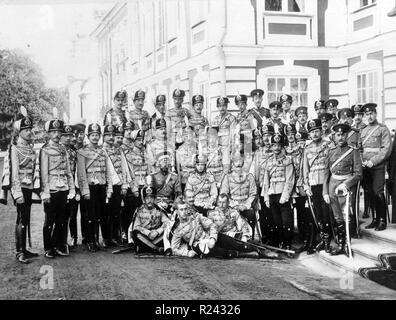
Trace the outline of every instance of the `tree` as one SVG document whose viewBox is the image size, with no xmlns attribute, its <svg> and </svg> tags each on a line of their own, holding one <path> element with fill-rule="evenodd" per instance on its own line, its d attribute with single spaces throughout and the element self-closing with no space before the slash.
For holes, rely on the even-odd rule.
<svg viewBox="0 0 396 320">
<path fill-rule="evenodd" d="M 58 107 L 60 117 L 66 111 L 68 103 L 67 98 L 64 91 L 45 87 L 42 73 L 38 65 L 22 52 L 15 50 L 0 50 L 0 149 L 5 150 L 9 144 L 11 135 L 13 122 L 21 117 L 20 112 L 20 107 L 25 106 L 28 111 L 28 115 L 32 118 L 35 124 L 34 132 L 41 132 L 43 129 L 43 124 L 52 117 L 52 107 Z"/>
</svg>

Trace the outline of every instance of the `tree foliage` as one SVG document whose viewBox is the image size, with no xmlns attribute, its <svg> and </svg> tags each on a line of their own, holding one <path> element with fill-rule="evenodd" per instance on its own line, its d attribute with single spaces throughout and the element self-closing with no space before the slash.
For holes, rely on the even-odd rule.
<svg viewBox="0 0 396 320">
<path fill-rule="evenodd" d="M 43 130 L 43 124 L 51 118 L 53 107 L 57 107 L 60 116 L 66 111 L 68 103 L 66 93 L 62 90 L 45 87 L 42 73 L 39 66 L 23 53 L 16 50 L 0 50 L 0 150 L 6 149 L 10 141 L 13 122 L 21 117 L 20 110 L 20 106 L 25 106 L 29 116 L 33 119 L 35 126 L 34 130 L 39 138 Z"/>
</svg>

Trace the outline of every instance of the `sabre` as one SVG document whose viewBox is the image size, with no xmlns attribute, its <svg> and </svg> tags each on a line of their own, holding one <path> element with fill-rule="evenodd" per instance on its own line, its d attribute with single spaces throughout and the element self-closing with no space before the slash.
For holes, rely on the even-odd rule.
<svg viewBox="0 0 396 320">
<path fill-rule="evenodd" d="M 344 215 L 345 214 L 346 232 L 346 240 L 348 248 L 348 255 L 350 259 L 353 259 L 351 247 L 350 235 L 349 224 L 349 215 L 350 197 L 350 192 L 348 192 L 346 198 L 345 211 Z"/>
<path fill-rule="evenodd" d="M 279 248 L 264 244 L 258 243 L 253 240 L 249 240 L 248 243 L 260 249 L 269 249 L 275 251 L 286 253 L 295 254 L 295 251 L 293 250 L 283 249 Z M 242 244 L 246 244 L 246 243 L 240 240 L 234 238 L 236 241 Z"/>
<path fill-rule="evenodd" d="M 307 196 L 309 206 L 314 222 L 317 228 L 319 228 L 317 220 L 313 209 L 311 197 L 309 196 Z"/>
<path fill-rule="evenodd" d="M 360 202 L 360 188 L 361 184 L 359 180 L 357 184 L 356 195 L 355 211 L 356 227 L 356 232 L 359 239 L 361 237 L 360 230 L 359 220 Z"/>
</svg>

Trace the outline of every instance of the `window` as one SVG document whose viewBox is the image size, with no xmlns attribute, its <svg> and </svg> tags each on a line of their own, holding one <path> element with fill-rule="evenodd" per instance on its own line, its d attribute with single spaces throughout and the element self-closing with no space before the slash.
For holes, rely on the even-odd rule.
<svg viewBox="0 0 396 320">
<path fill-rule="evenodd" d="M 284 93 L 290 94 L 293 98 L 293 106 L 308 106 L 308 78 L 304 77 L 304 78 L 295 77 L 291 78 L 277 77 L 271 77 L 267 79 L 267 99 L 268 103 L 275 101 L 279 101 L 279 99 Z"/>
<path fill-rule="evenodd" d="M 180 23 L 179 5 L 179 1 L 170 1 L 166 2 L 166 6 L 167 28 L 167 41 L 174 40 L 177 36 Z"/>
<path fill-rule="evenodd" d="M 119 65 L 120 67 L 120 61 L 118 53 L 116 56 L 116 74 L 119 75 L 120 70 Z"/>
<path fill-rule="evenodd" d="M 151 3 L 149 2 L 144 2 L 143 5 L 143 9 L 145 13 L 144 15 L 143 32 L 144 54 L 146 55 L 152 52 L 153 50 L 153 42 L 154 38 L 153 25 L 153 8 Z"/>
<path fill-rule="evenodd" d="M 190 9 L 191 25 L 192 27 L 201 22 L 206 20 L 208 14 L 209 4 L 208 0 L 192 0 L 190 3 Z"/>
<path fill-rule="evenodd" d="M 378 102 L 378 75 L 376 71 L 358 74 L 357 75 L 357 103 L 362 104 L 373 102 Z"/>
<path fill-rule="evenodd" d="M 360 8 L 376 3 L 376 0 L 360 0 Z"/>
<path fill-rule="evenodd" d="M 304 12 L 305 10 L 305 0 L 265 0 L 265 10 L 268 11 L 291 12 Z"/>
<path fill-rule="evenodd" d="M 165 38 L 164 25 L 164 3 L 161 1 L 157 2 L 155 2 L 154 12 L 155 22 L 155 45 L 156 49 L 158 49 L 162 47 L 164 43 Z"/>
</svg>

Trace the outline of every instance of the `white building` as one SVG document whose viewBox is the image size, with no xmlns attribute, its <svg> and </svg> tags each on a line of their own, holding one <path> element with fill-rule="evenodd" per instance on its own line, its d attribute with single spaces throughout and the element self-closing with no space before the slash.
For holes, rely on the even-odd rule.
<svg viewBox="0 0 396 320">
<path fill-rule="evenodd" d="M 170 98 L 174 88 L 179 87 L 187 91 L 187 104 L 193 94 L 203 94 L 206 98 L 206 114 L 211 118 L 216 111 L 215 103 L 217 96 L 226 95 L 232 98 L 238 94 L 248 94 L 257 87 L 265 90 L 265 104 L 273 101 L 283 93 L 290 93 L 294 98 L 294 105 L 307 105 L 312 113 L 314 101 L 320 99 L 337 98 L 340 102 L 340 107 L 348 107 L 354 103 L 378 102 L 380 118 L 393 127 L 396 122 L 396 29 L 395 2 L 387 0 L 159 0 L 137 0 L 114 5 L 92 34 L 97 40 L 100 49 L 99 66 L 101 77 L 101 103 L 111 106 L 112 97 L 117 90 L 126 89 L 131 97 L 137 89 L 144 89 L 148 94 L 147 110 L 152 110 L 151 101 L 158 93 L 165 93 Z M 230 109 L 235 111 L 235 105 L 231 102 Z"/>
</svg>

